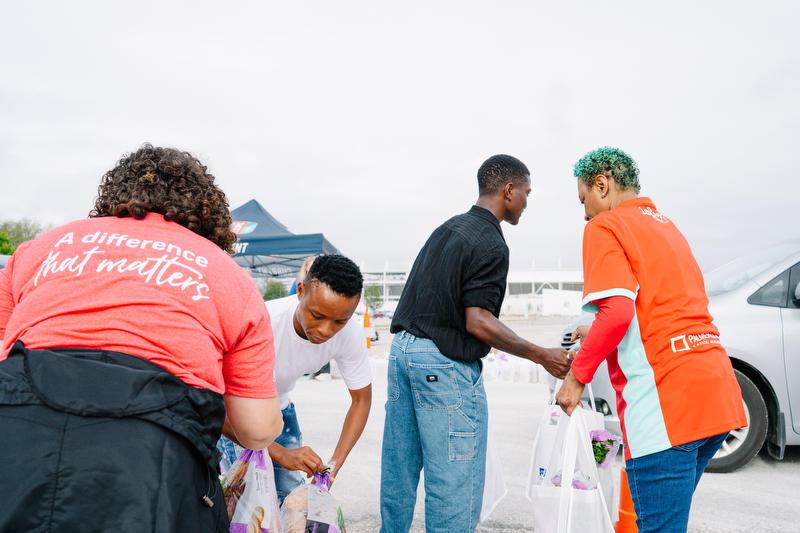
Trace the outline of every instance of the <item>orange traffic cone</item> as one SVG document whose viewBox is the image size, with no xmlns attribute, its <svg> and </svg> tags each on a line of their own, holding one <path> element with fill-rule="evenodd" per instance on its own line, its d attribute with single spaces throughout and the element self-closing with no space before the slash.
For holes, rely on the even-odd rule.
<svg viewBox="0 0 800 533">
<path fill-rule="evenodd" d="M 368 306 L 365 306 L 364 321 L 364 327 L 368 329 L 371 325 L 371 320 Z"/>
<path fill-rule="evenodd" d="M 616 533 L 638 533 L 638 528 L 636 524 L 636 516 L 627 477 L 626 468 L 621 468 L 619 520 L 616 526 Z"/>
<path fill-rule="evenodd" d="M 363 322 L 365 330 L 371 326 L 371 321 L 369 313 L 369 307 L 365 305 L 365 310 L 363 318 Z M 367 331 L 366 339 L 367 349 L 371 349 L 371 334 Z"/>
</svg>

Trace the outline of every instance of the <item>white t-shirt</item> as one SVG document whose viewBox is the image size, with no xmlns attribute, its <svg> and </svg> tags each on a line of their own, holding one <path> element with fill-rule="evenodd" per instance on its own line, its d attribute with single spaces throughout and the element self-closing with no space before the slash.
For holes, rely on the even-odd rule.
<svg viewBox="0 0 800 533">
<path fill-rule="evenodd" d="M 266 302 L 274 334 L 276 358 L 275 367 L 275 378 L 281 409 L 286 408 L 291 402 L 289 395 L 299 378 L 306 374 L 315 373 L 331 360 L 335 361 L 349 390 L 357 390 L 371 384 L 371 372 L 367 354 L 365 331 L 355 316 L 332 338 L 321 344 L 314 344 L 298 335 L 294 328 L 293 317 L 299 302 L 297 295 L 291 295 L 287 297 Z"/>
</svg>

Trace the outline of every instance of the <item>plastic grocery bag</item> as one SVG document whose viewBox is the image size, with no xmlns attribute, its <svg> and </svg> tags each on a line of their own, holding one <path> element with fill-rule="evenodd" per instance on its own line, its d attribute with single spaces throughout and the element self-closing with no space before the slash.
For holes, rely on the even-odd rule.
<svg viewBox="0 0 800 533">
<path fill-rule="evenodd" d="M 280 509 L 278 505 L 273 468 L 271 460 L 265 451 L 244 449 L 229 470 L 227 470 L 223 478 L 223 493 L 230 523 L 230 533 L 285 533 L 281 520 Z"/>
<path fill-rule="evenodd" d="M 490 515 L 508 492 L 502 474 L 502 466 L 493 444 L 493 438 L 490 430 L 487 436 L 487 446 L 485 478 L 482 507 L 480 517 L 480 522 L 486 521 Z"/>
<path fill-rule="evenodd" d="M 598 468 L 591 447 L 590 429 L 587 424 L 587 412 L 578 406 L 573 412 L 572 417 L 559 416 L 553 447 L 561 452 L 552 454 L 561 460 L 551 461 L 546 466 L 547 471 L 539 481 L 529 486 L 528 493 L 533 505 L 533 519 L 535 531 L 542 533 L 613 533 L 614 528 L 602 488 L 602 482 L 599 477 Z"/>
<path fill-rule="evenodd" d="M 314 474 L 313 482 L 296 488 L 286 497 L 281 508 L 286 529 L 284 533 L 346 533 L 344 518 L 341 508 L 336 500 L 329 491 L 330 487 L 330 478 L 328 472 Z"/>
</svg>

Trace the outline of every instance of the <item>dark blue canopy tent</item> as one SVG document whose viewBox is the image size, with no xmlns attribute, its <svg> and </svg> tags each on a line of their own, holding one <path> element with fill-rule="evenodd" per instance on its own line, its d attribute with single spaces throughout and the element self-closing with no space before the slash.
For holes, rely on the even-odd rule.
<svg viewBox="0 0 800 533">
<path fill-rule="evenodd" d="M 253 199 L 232 211 L 233 224 L 232 229 L 237 235 L 234 258 L 239 265 L 250 270 L 252 275 L 260 277 L 284 277 L 296 274 L 307 257 L 323 254 L 335 254 L 340 252 L 320 233 L 296 235 L 292 233 L 281 223 L 266 211 L 260 203 Z"/>
</svg>

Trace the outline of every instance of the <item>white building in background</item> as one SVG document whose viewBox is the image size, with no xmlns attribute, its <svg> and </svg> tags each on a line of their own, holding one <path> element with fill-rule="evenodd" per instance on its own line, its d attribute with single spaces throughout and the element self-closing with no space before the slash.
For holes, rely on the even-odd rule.
<svg viewBox="0 0 800 533">
<path fill-rule="evenodd" d="M 381 310 L 394 312 L 398 303 L 407 279 L 407 272 L 401 271 L 368 272 L 362 270 L 364 281 L 365 291 L 370 287 L 378 287 L 383 298 L 384 303 Z"/>
<path fill-rule="evenodd" d="M 506 315 L 520 316 L 539 315 L 561 315 L 572 316 L 580 314 L 580 305 L 583 288 L 583 275 L 581 270 L 558 269 L 551 270 L 509 271 L 507 287 L 502 313 Z M 388 271 L 382 272 L 364 272 L 365 287 L 378 287 L 384 297 L 384 310 L 393 311 L 398 303 L 407 279 L 407 271 Z"/>
</svg>

